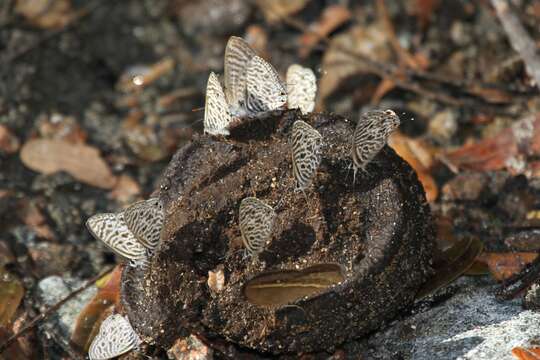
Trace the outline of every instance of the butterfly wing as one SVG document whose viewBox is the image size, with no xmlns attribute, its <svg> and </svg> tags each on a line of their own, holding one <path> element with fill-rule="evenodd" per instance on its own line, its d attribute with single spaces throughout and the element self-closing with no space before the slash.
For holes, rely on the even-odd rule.
<svg viewBox="0 0 540 360">
<path fill-rule="evenodd" d="M 98 333 L 91 343 L 88 353 L 90 360 L 102 360 L 114 358 L 127 352 L 135 348 L 142 342 L 131 326 L 127 318 L 119 314 L 115 314 L 106 318 L 101 325 Z"/>
<path fill-rule="evenodd" d="M 214 135 L 229 135 L 228 125 L 232 122 L 232 117 L 229 111 L 229 106 L 227 103 L 222 87 L 216 74 L 211 72 L 208 79 L 206 90 L 205 110 L 204 117 L 204 132 Z"/>
<path fill-rule="evenodd" d="M 322 137 L 320 133 L 304 121 L 299 120 L 294 123 L 291 136 L 293 173 L 296 180 L 298 189 L 305 190 L 312 182 L 322 159 L 321 153 L 322 147 Z"/>
<path fill-rule="evenodd" d="M 86 221 L 86 225 L 93 236 L 97 239 L 105 243 L 112 251 L 125 258 L 135 261 L 143 261 L 147 258 L 147 253 L 145 248 L 137 239 L 127 226 L 123 213 L 106 213 L 94 215 Z"/>
<path fill-rule="evenodd" d="M 287 93 L 285 87 L 280 78 L 279 75 L 272 65 L 260 57 L 256 56 L 251 59 L 249 64 L 246 79 L 246 107 L 248 114 L 253 115 L 282 108 L 287 103 Z"/>
<path fill-rule="evenodd" d="M 231 36 L 226 46 L 224 60 L 224 76 L 225 94 L 228 104 L 234 109 L 239 109 L 245 101 L 246 75 L 249 62 L 257 54 L 242 38 Z"/>
<path fill-rule="evenodd" d="M 369 162 L 374 158 L 387 142 L 389 135 L 400 125 L 400 118 L 391 110 L 375 110 L 364 114 L 360 117 L 353 135 L 353 147 L 352 156 L 355 169 L 364 169 Z"/>
<path fill-rule="evenodd" d="M 289 109 L 299 108 L 303 114 L 306 114 L 312 112 L 315 106 L 315 100 L 317 89 L 316 79 L 315 75 L 311 69 L 303 67 L 297 64 L 294 64 L 288 67 L 286 78 L 287 88 L 287 105 Z"/>
<path fill-rule="evenodd" d="M 159 243 L 164 220 L 164 216 L 163 207 L 158 198 L 152 198 L 147 200 L 143 200 L 129 206 L 124 212 L 124 219 L 128 228 L 142 244 L 145 247 L 150 250 L 154 250 Z"/>
<path fill-rule="evenodd" d="M 265 248 L 271 237 L 276 216 L 275 211 L 270 206 L 258 199 L 253 197 L 249 197 L 241 200 L 239 211 L 239 225 L 244 245 L 248 254 L 253 257 L 262 252 Z"/>
</svg>

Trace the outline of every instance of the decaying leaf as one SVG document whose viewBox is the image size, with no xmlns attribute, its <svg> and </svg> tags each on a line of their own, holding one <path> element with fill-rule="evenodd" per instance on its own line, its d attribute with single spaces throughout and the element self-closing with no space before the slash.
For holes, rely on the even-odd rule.
<svg viewBox="0 0 540 360">
<path fill-rule="evenodd" d="M 340 267 L 334 264 L 322 264 L 300 271 L 293 271 L 286 270 L 267 273 L 256 277 L 250 281 L 246 285 L 244 289 L 244 293 L 249 302 L 261 306 L 276 306 L 289 304 L 302 297 L 311 296 L 324 291 L 324 290 L 345 280 Z"/>
<path fill-rule="evenodd" d="M 120 298 L 120 286 L 122 266 L 118 265 L 110 274 L 99 280 L 95 283 L 98 287 L 98 292 L 83 309 L 77 318 L 74 331 L 71 338 L 72 342 L 85 352 L 87 351 L 95 334 L 99 329 L 100 321 L 107 317 L 110 309 L 119 304 Z"/>
<path fill-rule="evenodd" d="M 51 114 L 43 114 L 38 117 L 37 124 L 38 131 L 41 138 L 64 140 L 73 143 L 85 143 L 87 138 L 87 134 L 81 127 L 75 117 L 65 115 L 58 113 L 53 113 Z"/>
<path fill-rule="evenodd" d="M 62 28 L 69 23 L 74 15 L 70 0 L 17 0 L 15 3 L 15 11 L 26 18 L 28 22 L 35 26 L 46 29 L 55 29 Z"/>
<path fill-rule="evenodd" d="M 335 4 L 337 5 L 330 5 L 324 9 L 319 20 L 309 26 L 310 31 L 303 34 L 300 39 L 300 47 L 298 51 L 299 56 L 303 58 L 307 57 L 315 46 L 319 43 L 320 39 L 327 36 L 351 18 L 351 14 L 347 7 Z"/>
<path fill-rule="evenodd" d="M 434 149 L 431 148 L 421 140 L 409 138 L 397 131 L 390 136 L 388 143 L 396 152 L 396 153 L 406 160 L 413 168 L 417 173 L 419 179 L 423 186 L 426 193 L 427 200 L 431 202 L 436 200 L 438 193 L 438 188 L 436 183 L 429 170 L 434 163 Z"/>
<path fill-rule="evenodd" d="M 520 272 L 526 265 L 534 261 L 538 255 L 537 253 L 518 252 L 514 253 L 484 253 L 479 257 L 478 261 L 485 263 L 489 268 L 490 272 L 496 280 L 501 281 L 507 279 L 513 275 Z"/>
<path fill-rule="evenodd" d="M 40 209 L 34 201 L 27 201 L 24 198 L 18 205 L 17 214 L 21 221 L 30 228 L 34 231 L 37 236 L 44 239 L 51 240 L 55 239 L 55 234 L 47 223 L 45 217 Z"/>
<path fill-rule="evenodd" d="M 23 163 L 29 168 L 35 171 L 46 174 L 51 174 L 60 171 L 65 171 L 81 182 L 94 186 L 107 189 L 112 188 L 116 182 L 116 178 L 112 173 L 108 165 L 102 158 L 96 148 L 82 144 L 75 144 L 60 140 L 50 139 L 34 139 L 26 142 L 21 150 L 20 156 Z"/>
<path fill-rule="evenodd" d="M 293 15 L 303 9 L 310 0 L 257 0 L 256 3 L 259 7 L 263 13 L 267 22 L 272 23 L 278 22 L 285 16 Z"/>
<path fill-rule="evenodd" d="M 519 360 L 539 360 L 540 358 L 540 347 L 529 348 L 517 347 L 512 349 L 512 355 Z"/>
<path fill-rule="evenodd" d="M 11 322 L 16 311 L 22 299 L 24 293 L 24 289 L 20 282 L 13 276 L 3 269 L 0 269 L 0 327 L 6 326 Z"/>
<path fill-rule="evenodd" d="M 536 114 L 527 116 L 515 123 L 509 128 L 505 129 L 493 137 L 488 138 L 474 144 L 468 144 L 456 150 L 448 152 L 444 157 L 448 162 L 457 168 L 481 171 L 489 171 L 507 168 L 513 173 L 519 173 L 525 171 L 525 167 L 518 164 L 527 156 L 536 155 L 540 154 L 540 113 Z"/>
<path fill-rule="evenodd" d="M 352 27 L 348 32 L 332 37 L 328 48 L 324 55 L 322 62 L 323 74 L 320 81 L 319 87 L 321 100 L 323 100 L 336 90 L 342 81 L 353 75 L 368 73 L 367 69 L 363 63 L 349 53 L 344 52 L 343 48 L 351 52 L 360 54 L 374 61 L 382 63 L 388 62 L 391 56 L 391 50 L 389 46 L 389 40 L 384 25 L 380 22 L 376 22 L 367 27 L 361 26 Z"/>
<path fill-rule="evenodd" d="M 17 137 L 5 126 L 0 124 L 0 152 L 3 152 L 7 154 L 12 154 L 17 152 L 20 146 L 20 143 Z"/>
<path fill-rule="evenodd" d="M 117 182 L 112 190 L 109 194 L 110 197 L 115 200 L 119 203 L 123 205 L 127 205 L 136 201 L 141 192 L 140 185 L 131 177 L 127 175 L 120 175 Z"/>
<path fill-rule="evenodd" d="M 451 283 L 460 276 L 464 274 L 473 264 L 478 257 L 482 253 L 483 245 L 481 241 L 475 238 L 468 238 L 457 242 L 451 247 L 445 251 L 437 251 L 434 255 L 434 265 L 435 273 L 422 287 L 416 295 L 416 299 L 420 299 Z"/>
</svg>

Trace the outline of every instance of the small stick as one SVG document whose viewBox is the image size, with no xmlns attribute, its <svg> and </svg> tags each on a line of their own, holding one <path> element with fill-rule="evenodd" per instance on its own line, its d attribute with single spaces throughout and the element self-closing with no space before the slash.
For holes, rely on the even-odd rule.
<svg viewBox="0 0 540 360">
<path fill-rule="evenodd" d="M 10 338 L 0 345 L 0 354 L 4 351 L 18 338 L 39 324 L 43 320 L 56 311 L 63 305 L 70 300 L 79 294 L 83 291 L 92 286 L 96 281 L 109 273 L 113 270 L 113 267 L 111 266 L 104 271 L 90 279 L 81 287 L 73 291 L 64 298 L 55 304 L 51 306 L 39 315 L 30 321 L 27 325 L 20 329 L 17 333 L 13 334 Z"/>
<path fill-rule="evenodd" d="M 536 53 L 537 46 L 526 31 L 520 21 L 517 15 L 511 10 L 507 1 L 503 0 L 490 0 L 493 6 L 501 23 L 511 45 L 524 61 L 527 71 L 531 77 L 535 80 L 537 88 L 540 88 L 540 58 Z"/>
</svg>

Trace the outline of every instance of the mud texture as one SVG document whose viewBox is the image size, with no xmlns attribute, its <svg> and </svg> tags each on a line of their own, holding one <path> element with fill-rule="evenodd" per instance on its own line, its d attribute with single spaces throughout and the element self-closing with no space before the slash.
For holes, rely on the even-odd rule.
<svg viewBox="0 0 540 360">
<path fill-rule="evenodd" d="M 221 338 L 238 346 L 269 354 L 332 351 L 337 345 L 375 330 L 411 305 L 417 291 L 431 273 L 433 234 L 429 210 L 422 187 L 410 166 L 386 146 L 363 173 L 358 173 L 354 185 L 350 153 L 350 142 L 354 123 L 334 114 L 313 114 L 304 118 L 293 110 L 241 125 L 226 139 L 203 135 L 196 137 L 176 153 L 163 175 L 159 192 L 166 209 L 166 222 L 160 246 L 146 271 L 127 267 L 123 274 L 122 304 L 133 326 L 145 341 L 167 349 L 180 336 L 197 333 L 210 339 Z M 244 288 L 249 280 L 264 273 L 324 268 L 337 263 L 345 280 L 309 296 L 300 298 L 285 306 L 258 306 L 247 301 Z M 325 143 L 322 163 L 313 185 L 306 193 L 295 192 L 288 138 L 292 123 L 300 118 L 314 126 L 323 136 Z M 278 217 L 271 245 L 255 260 L 244 258 L 238 222 L 238 207 L 241 199 L 253 195 L 275 208 Z M 207 285 L 208 273 L 222 265 L 226 281 L 223 290 L 214 293 Z"/>
</svg>

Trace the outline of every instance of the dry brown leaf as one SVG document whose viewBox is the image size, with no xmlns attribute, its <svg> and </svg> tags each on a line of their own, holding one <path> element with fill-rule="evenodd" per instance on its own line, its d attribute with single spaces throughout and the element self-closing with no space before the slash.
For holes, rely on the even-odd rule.
<svg viewBox="0 0 540 360">
<path fill-rule="evenodd" d="M 24 293 L 24 289 L 20 282 L 14 277 L 2 268 L 0 271 L 0 327 L 6 327 L 11 321 L 22 299 Z"/>
<path fill-rule="evenodd" d="M 253 49 L 264 58 L 270 58 L 267 50 L 268 42 L 268 34 L 262 26 L 258 25 L 251 25 L 246 29 L 245 38 L 246 42 L 250 44 Z"/>
<path fill-rule="evenodd" d="M 439 0 L 416 0 L 414 3 L 414 7 L 413 11 L 417 18 L 420 26 L 423 29 L 428 25 L 436 8 L 437 8 L 439 4 Z"/>
<path fill-rule="evenodd" d="M 300 38 L 300 45 L 298 53 L 301 58 L 307 57 L 315 46 L 319 43 L 320 39 L 327 36 L 340 26 L 346 22 L 351 18 L 351 13 L 345 6 L 339 5 L 330 5 L 324 9 L 319 20 L 308 27 L 310 31 L 303 34 Z"/>
<path fill-rule="evenodd" d="M 433 265 L 435 272 L 421 288 L 416 295 L 416 299 L 420 299 L 451 283 L 466 272 L 474 263 L 483 250 L 483 245 L 480 240 L 473 238 L 469 238 L 458 241 L 445 251 L 436 251 L 434 254 L 434 263 Z"/>
<path fill-rule="evenodd" d="M 480 256 L 478 260 L 479 262 L 487 264 L 491 273 L 497 281 L 501 281 L 507 279 L 513 275 L 520 272 L 525 266 L 535 260 L 538 255 L 537 253 L 519 252 L 513 253 L 485 253 Z"/>
<path fill-rule="evenodd" d="M 17 210 L 17 214 L 21 221 L 35 232 L 37 236 L 49 240 L 54 240 L 55 236 L 52 230 L 47 223 L 45 217 L 41 211 L 38 207 L 35 202 L 30 201 L 26 201 L 24 198 L 19 204 L 19 208 Z"/>
<path fill-rule="evenodd" d="M 25 17 L 31 25 L 46 29 L 55 29 L 62 28 L 71 21 L 74 15 L 70 0 L 17 0 L 14 7 L 15 12 Z"/>
<path fill-rule="evenodd" d="M 109 194 L 110 198 L 115 200 L 122 205 L 126 205 L 132 203 L 141 194 L 141 189 L 138 183 L 134 179 L 127 175 L 120 175 L 116 184 L 113 189 Z"/>
<path fill-rule="evenodd" d="M 384 63 L 390 59 L 391 53 L 384 24 L 377 22 L 367 27 L 361 26 L 352 27 L 348 32 L 332 37 L 328 48 L 323 57 L 322 63 L 323 73 L 319 84 L 320 98 L 322 101 L 337 89 L 341 82 L 353 75 L 368 73 L 368 69 L 356 58 L 351 55 L 344 52 L 343 49 L 363 55 L 374 61 Z"/>
<path fill-rule="evenodd" d="M 50 139 L 34 139 L 25 143 L 20 153 L 21 160 L 27 167 L 35 171 L 46 174 L 51 174 L 60 171 L 65 171 L 81 182 L 94 186 L 106 189 L 110 189 L 116 184 L 116 179 L 106 162 L 102 159 L 97 149 L 87 145 L 70 143 L 62 140 Z"/>
<path fill-rule="evenodd" d="M 108 309 L 119 304 L 120 298 L 120 286 L 122 266 L 116 266 L 114 270 L 106 277 L 104 285 L 99 286 L 102 280 L 97 282 L 98 288 L 98 292 L 83 309 L 77 318 L 74 331 L 71 338 L 72 342 L 85 351 L 87 351 L 96 329 L 100 323 Z"/>
<path fill-rule="evenodd" d="M 3 152 L 7 154 L 12 154 L 17 152 L 20 146 L 20 143 L 17 137 L 5 126 L 0 124 L 0 152 Z"/>
<path fill-rule="evenodd" d="M 430 149 L 427 145 L 420 140 L 407 137 L 399 132 L 395 132 L 389 139 L 388 143 L 396 152 L 399 155 L 413 167 L 417 174 L 419 179 L 423 186 L 426 193 L 427 200 L 431 202 L 436 200 L 439 191 L 436 183 L 429 170 L 433 163 L 433 158 L 434 150 Z"/>
<path fill-rule="evenodd" d="M 446 161 L 457 168 L 481 171 L 499 170 L 505 168 L 509 169 L 512 173 L 524 171 L 524 167 L 519 165 L 524 161 L 523 156 L 537 155 L 540 154 L 540 112 L 535 115 L 527 116 L 493 137 L 485 139 L 475 144 L 467 144 L 456 150 L 448 152 L 445 156 Z"/>
<path fill-rule="evenodd" d="M 56 113 L 38 116 L 38 126 L 37 124 L 39 135 L 43 138 L 63 140 L 74 143 L 85 143 L 87 136 L 86 132 L 81 128 L 75 117 Z"/>
<path fill-rule="evenodd" d="M 275 23 L 280 21 L 284 17 L 292 15 L 300 11 L 305 7 L 309 0 L 257 0 L 256 3 L 264 14 L 265 18 L 268 23 Z"/>
<path fill-rule="evenodd" d="M 517 347 L 512 349 L 512 355 L 513 355 L 519 360 L 540 360 L 540 347 L 531 348 L 527 348 Z"/>
</svg>

